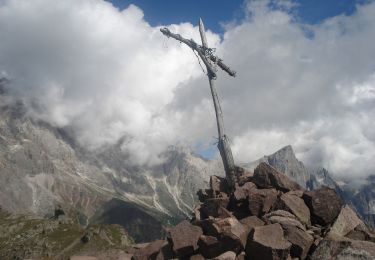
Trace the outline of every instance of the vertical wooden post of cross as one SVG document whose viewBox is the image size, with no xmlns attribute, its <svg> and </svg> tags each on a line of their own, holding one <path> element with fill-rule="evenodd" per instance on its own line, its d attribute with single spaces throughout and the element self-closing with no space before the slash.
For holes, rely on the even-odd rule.
<svg viewBox="0 0 375 260">
<path fill-rule="evenodd" d="M 199 56 L 202 60 L 206 67 L 209 83 L 214 105 L 217 125 L 218 131 L 218 147 L 223 163 L 226 175 L 227 181 L 231 189 L 234 189 L 236 181 L 234 160 L 227 136 L 225 135 L 224 128 L 224 123 L 223 116 L 214 82 L 217 77 L 216 73 L 217 71 L 216 67 L 218 66 L 225 71 L 230 75 L 234 77 L 236 73 L 223 63 L 222 60 L 213 54 L 213 49 L 209 48 L 207 42 L 205 31 L 202 19 L 199 19 L 199 28 L 202 44 L 203 45 L 199 45 L 191 39 L 189 40 L 184 38 L 178 34 L 171 33 L 168 28 L 164 28 L 160 29 L 163 34 L 167 36 L 175 39 L 189 46 L 193 51 L 197 52 Z"/>
</svg>

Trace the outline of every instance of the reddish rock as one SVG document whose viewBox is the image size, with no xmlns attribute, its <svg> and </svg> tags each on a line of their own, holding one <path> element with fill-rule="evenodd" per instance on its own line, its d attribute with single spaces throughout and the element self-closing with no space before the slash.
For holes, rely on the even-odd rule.
<svg viewBox="0 0 375 260">
<path fill-rule="evenodd" d="M 203 233 L 202 229 L 200 227 L 191 225 L 188 221 L 184 220 L 176 226 L 170 229 L 168 233 L 169 233 L 169 238 L 173 246 L 173 250 L 177 256 L 182 257 L 190 255 L 194 253 L 198 248 L 197 244 L 200 237 Z"/>
<path fill-rule="evenodd" d="M 200 253 L 207 259 L 210 259 L 215 257 L 225 252 L 225 250 L 221 241 L 220 241 L 215 237 L 202 235 L 199 240 L 198 243 Z"/>
<path fill-rule="evenodd" d="M 215 193 L 221 193 L 219 192 L 229 193 L 229 186 L 226 179 L 223 177 L 221 177 L 213 175 L 211 176 L 210 177 L 210 186 L 211 190 Z"/>
<path fill-rule="evenodd" d="M 196 205 L 193 210 L 193 221 L 195 222 L 199 221 L 203 219 L 201 216 L 201 205 L 199 204 L 200 205 Z"/>
<path fill-rule="evenodd" d="M 316 190 L 304 192 L 303 199 L 310 210 L 311 216 L 311 220 L 312 224 L 318 224 L 324 226 L 332 223 L 336 218 L 340 212 L 342 207 L 343 203 L 341 199 L 334 189 L 326 187 L 321 188 Z"/>
<path fill-rule="evenodd" d="M 252 180 L 258 187 L 263 188 L 275 188 L 280 191 L 285 192 L 297 190 L 303 190 L 303 188 L 297 183 L 288 178 L 286 175 L 278 171 L 274 168 L 268 164 L 263 162 L 258 165 L 254 172 L 254 176 L 253 176 Z"/>
<path fill-rule="evenodd" d="M 211 197 L 209 193 L 213 191 L 209 190 L 205 189 L 206 190 L 201 189 L 199 190 L 198 190 L 197 194 L 199 201 L 203 203 L 204 202 Z"/>
<path fill-rule="evenodd" d="M 191 260 L 203 260 L 207 259 L 205 258 L 200 254 L 196 254 L 198 255 L 194 255 L 189 258 Z"/>
<path fill-rule="evenodd" d="M 240 220 L 240 223 L 247 227 L 249 231 L 249 232 L 254 228 L 258 226 L 261 226 L 265 224 L 266 223 L 257 217 L 255 216 L 250 216 L 245 218 L 244 218 Z"/>
<path fill-rule="evenodd" d="M 249 260 L 250 259 L 275 260 L 287 259 L 292 244 L 284 238 L 283 231 L 282 227 L 278 224 L 271 224 L 273 225 L 259 226 L 254 228 L 249 237 L 246 247 L 246 254 Z"/>
<path fill-rule="evenodd" d="M 201 217 L 202 218 L 214 217 L 215 218 L 224 218 L 231 217 L 232 215 L 226 208 L 229 202 L 229 198 L 215 198 L 211 199 L 208 199 L 202 204 L 200 209 Z"/>
<path fill-rule="evenodd" d="M 292 243 L 292 247 L 291 248 L 290 253 L 292 257 L 298 257 L 298 259 L 304 259 L 306 258 L 311 246 L 314 242 L 314 238 L 305 231 L 297 227 L 288 225 L 288 226 L 283 227 L 285 236 L 288 241 Z"/>
<path fill-rule="evenodd" d="M 292 226 L 300 228 L 301 230 L 305 230 L 305 228 L 302 223 L 297 220 L 293 218 L 290 218 L 278 216 L 271 216 L 267 218 L 267 223 L 276 223 L 280 224 L 283 228 L 285 228 L 289 226 Z"/>
<path fill-rule="evenodd" d="M 277 200 L 278 192 L 274 189 L 252 189 L 249 193 L 248 199 L 249 203 L 249 210 L 251 214 L 257 216 L 261 216 L 269 212 L 275 205 Z"/>
<path fill-rule="evenodd" d="M 284 210 L 276 210 L 274 211 L 273 211 L 263 216 L 263 218 L 267 219 L 268 218 L 273 216 L 277 216 L 289 218 L 296 219 L 296 216 L 289 212 Z"/>
<path fill-rule="evenodd" d="M 162 247 L 166 245 L 168 243 L 164 240 L 157 240 L 155 241 L 150 243 L 146 246 L 139 249 L 135 252 L 132 258 L 134 260 L 141 260 L 156 259 L 157 256 Z"/>
<path fill-rule="evenodd" d="M 233 193 L 233 197 L 236 201 L 240 201 L 245 200 L 248 198 L 250 191 L 257 188 L 255 184 L 251 182 L 246 182 L 248 183 L 245 183 L 241 186 L 237 185 L 236 184 L 235 189 Z"/>
<path fill-rule="evenodd" d="M 235 260 L 236 258 L 236 253 L 232 251 L 228 251 L 214 258 L 214 260 Z"/>
<path fill-rule="evenodd" d="M 235 172 L 238 185 L 242 185 L 246 183 L 251 181 L 254 174 L 254 173 L 247 170 L 241 167 L 236 166 L 236 168 Z"/>
<path fill-rule="evenodd" d="M 280 201 L 280 207 L 294 214 L 301 222 L 302 223 L 306 225 L 310 225 L 311 224 L 310 217 L 310 212 L 309 208 L 305 204 L 304 200 L 299 197 L 292 194 L 286 193 L 281 196 Z"/>
<path fill-rule="evenodd" d="M 171 244 L 167 243 L 160 249 L 160 250 L 156 258 L 156 260 L 173 259 L 174 257 L 173 249 L 172 248 Z"/>
<path fill-rule="evenodd" d="M 245 252 L 242 252 L 236 256 L 236 260 L 246 260 L 246 256 Z"/>
<path fill-rule="evenodd" d="M 339 236 L 346 236 L 349 232 L 354 231 L 356 227 L 360 226 L 364 226 L 364 223 L 359 218 L 355 212 L 347 205 L 345 205 L 341 210 L 330 231 L 327 235 L 331 235 L 333 234 Z"/>
<path fill-rule="evenodd" d="M 242 225 L 236 218 L 232 217 L 230 218 L 220 219 L 216 219 L 213 221 L 207 221 L 205 229 L 205 234 L 217 237 L 222 242 L 226 249 L 235 251 L 236 252 L 241 252 L 246 244 L 247 237 L 250 229 L 246 226 Z"/>
</svg>

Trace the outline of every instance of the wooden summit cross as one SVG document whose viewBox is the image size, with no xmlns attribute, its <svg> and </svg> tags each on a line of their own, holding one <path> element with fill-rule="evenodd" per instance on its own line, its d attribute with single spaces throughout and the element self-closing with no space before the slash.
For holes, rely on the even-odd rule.
<svg viewBox="0 0 375 260">
<path fill-rule="evenodd" d="M 197 52 L 199 56 L 202 60 L 206 67 L 209 83 L 214 105 L 217 123 L 218 133 L 219 139 L 218 143 L 218 147 L 223 163 L 226 175 L 226 178 L 231 189 L 233 189 L 235 185 L 235 168 L 234 161 L 231 149 L 227 138 L 224 132 L 224 126 L 223 117 L 219 101 L 216 90 L 214 85 L 214 81 L 217 77 L 216 73 L 217 71 L 216 64 L 223 70 L 227 72 L 231 76 L 235 77 L 236 73 L 223 63 L 222 60 L 213 54 L 214 50 L 208 47 L 205 31 L 202 19 L 199 19 L 199 28 L 202 44 L 203 45 L 198 45 L 195 41 L 191 39 L 189 40 L 182 37 L 181 35 L 170 32 L 168 28 L 161 28 L 160 30 L 165 36 L 173 38 L 185 44 L 190 47 L 193 51 Z"/>
</svg>

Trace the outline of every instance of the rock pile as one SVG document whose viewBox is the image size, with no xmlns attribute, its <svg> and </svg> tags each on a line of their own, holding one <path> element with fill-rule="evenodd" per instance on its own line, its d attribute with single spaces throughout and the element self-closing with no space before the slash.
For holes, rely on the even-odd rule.
<svg viewBox="0 0 375 260">
<path fill-rule="evenodd" d="M 239 171 L 238 180 L 234 191 L 230 191 L 225 179 L 217 176 L 211 176 L 209 189 L 199 191 L 198 195 L 201 202 L 194 210 L 191 222 L 185 220 L 169 230 L 165 240 L 157 240 L 135 251 L 132 260 L 149 259 L 260 259 L 264 260 L 273 259 L 375 259 L 375 237 L 349 206 L 345 205 L 333 189 L 325 187 L 312 191 L 306 191 L 298 184 L 266 163 L 261 163 L 252 174 L 243 170 Z"/>
</svg>

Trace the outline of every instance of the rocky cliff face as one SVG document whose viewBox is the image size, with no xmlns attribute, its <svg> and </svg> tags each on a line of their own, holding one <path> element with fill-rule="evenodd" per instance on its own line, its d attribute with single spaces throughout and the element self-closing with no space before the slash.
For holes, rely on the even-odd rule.
<svg viewBox="0 0 375 260">
<path fill-rule="evenodd" d="M 4 95 L 0 95 L 0 205 L 5 209 L 14 213 L 31 213 L 41 216 L 49 215 L 57 204 L 74 209 L 82 216 L 82 224 L 86 224 L 92 219 L 104 219 L 97 214 L 107 215 L 106 220 L 112 224 L 114 220 L 101 209 L 113 208 L 112 199 L 116 199 L 123 202 L 115 205 L 127 208 L 134 206 L 140 220 L 139 226 L 145 223 L 153 223 L 153 227 L 159 226 L 159 236 L 162 232 L 162 225 L 167 224 L 186 217 L 197 200 L 195 194 L 198 189 L 208 185 L 208 176 L 213 173 L 224 174 L 219 162 L 204 160 L 187 149 L 172 147 L 163 154 L 164 163 L 151 167 L 133 167 L 126 163 L 127 156 L 121 150 L 121 144 L 96 151 L 89 151 L 78 145 L 64 129 L 59 129 L 45 123 L 32 120 L 28 115 L 22 103 L 12 100 Z M 137 238 L 142 239 L 138 234 L 132 234 Z"/>
</svg>

